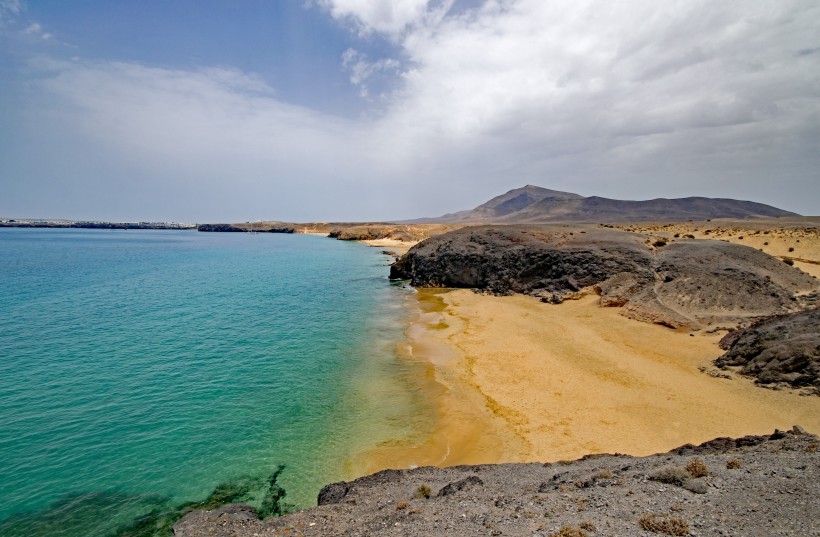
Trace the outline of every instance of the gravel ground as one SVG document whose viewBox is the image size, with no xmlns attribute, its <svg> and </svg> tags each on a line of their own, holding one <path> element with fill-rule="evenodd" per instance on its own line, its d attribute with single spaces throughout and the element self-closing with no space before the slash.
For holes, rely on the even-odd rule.
<svg viewBox="0 0 820 537">
<path fill-rule="evenodd" d="M 230 505 L 211 511 L 196 511 L 187 515 L 173 527 L 176 537 L 207 536 L 338 535 L 356 536 L 373 535 L 515 535 L 572 537 L 678 535 L 705 536 L 820 536 L 820 459 L 818 438 L 796 427 L 791 431 L 738 439 L 717 439 L 698 446 L 684 446 L 669 453 L 639 458 L 621 455 L 594 455 L 572 462 L 488 465 L 384 471 L 349 482 L 327 485 L 319 495 L 319 506 L 282 517 L 259 521 L 251 507 Z"/>
</svg>

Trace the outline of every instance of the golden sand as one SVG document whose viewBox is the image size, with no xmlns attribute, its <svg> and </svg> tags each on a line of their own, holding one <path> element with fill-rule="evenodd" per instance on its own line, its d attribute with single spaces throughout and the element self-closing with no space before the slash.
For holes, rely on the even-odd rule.
<svg viewBox="0 0 820 537">
<path fill-rule="evenodd" d="M 406 359 L 426 364 L 434 413 L 431 436 L 423 441 L 398 441 L 364 453 L 356 470 L 363 473 L 381 469 L 420 466 L 574 459 L 590 453 L 614 452 L 643 455 L 666 451 L 687 443 L 698 443 L 720 436 L 736 437 L 751 434 L 765 434 L 799 424 L 814 433 L 820 432 L 820 398 L 759 388 L 746 378 L 719 379 L 701 372 L 698 367 L 712 368 L 711 361 L 722 353 L 717 344 L 721 334 L 693 334 L 632 320 L 619 315 L 617 308 L 601 308 L 595 295 L 553 306 L 525 296 L 498 297 L 478 295 L 468 290 L 420 290 L 418 297 L 422 312 L 409 329 Z"/>
<path fill-rule="evenodd" d="M 408 251 L 412 246 L 418 243 L 418 241 L 406 241 L 387 238 L 382 239 L 364 240 L 362 242 L 372 247 L 379 247 L 395 255 L 402 255 Z"/>
<path fill-rule="evenodd" d="M 653 234 L 672 240 L 689 234 L 698 239 L 709 239 L 725 241 L 752 247 L 779 258 L 793 262 L 794 266 L 820 279 L 820 217 L 787 217 L 778 218 L 738 220 L 734 219 L 718 219 L 709 221 L 647 224 L 630 224 L 617 227 L 625 230 Z"/>
</svg>

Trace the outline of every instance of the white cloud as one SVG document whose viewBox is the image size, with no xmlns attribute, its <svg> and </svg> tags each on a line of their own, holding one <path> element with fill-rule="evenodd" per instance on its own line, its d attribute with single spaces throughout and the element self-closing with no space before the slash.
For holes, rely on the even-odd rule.
<svg viewBox="0 0 820 537">
<path fill-rule="evenodd" d="M 391 3 L 326 0 L 325 5 L 336 18 L 355 18 L 358 31 L 383 33 L 394 39 L 402 60 L 371 58 L 351 48 L 342 59 L 352 82 L 366 92 L 373 77 L 393 77 L 396 89 L 373 115 L 347 120 L 284 102 L 259 78 L 229 69 L 185 71 L 121 63 L 68 62 L 50 66 L 50 75 L 43 77 L 36 126 L 62 132 L 80 131 L 96 141 L 88 147 L 130 162 L 126 169 L 146 169 L 151 180 L 190 187 L 203 208 L 208 191 L 215 207 L 247 191 L 255 194 L 235 211 L 254 209 L 252 215 L 276 218 L 390 218 L 432 215 L 471 206 L 511 187 L 532 183 L 554 188 L 622 198 L 704 195 L 752 199 L 804 212 L 819 213 L 820 101 L 816 75 L 820 68 L 815 22 L 820 19 L 820 5 L 810 0 L 782 0 L 740 4 L 690 0 L 682 3 L 517 0 L 486 1 L 479 8 L 429 17 L 450 4 L 423 2 Z M 303 199 L 311 214 L 294 214 Z"/>
<path fill-rule="evenodd" d="M 30 35 L 38 37 L 44 40 L 48 40 L 53 37 L 51 33 L 45 32 L 40 24 L 35 22 L 29 25 L 24 31 L 25 35 Z"/>
<path fill-rule="evenodd" d="M 680 3 L 519 0 L 514 2 L 486 2 L 481 9 L 444 20 L 434 31 L 410 32 L 402 42 L 410 66 L 403 74 L 406 84 L 389 113 L 392 124 L 413 135 L 413 148 L 433 143 L 471 153 L 477 160 L 490 159 L 497 174 L 517 170 L 534 182 L 582 183 L 583 188 L 624 195 L 623 180 L 635 180 L 639 170 L 655 170 L 634 187 L 634 195 L 663 195 L 669 184 L 652 185 L 653 177 L 669 173 L 668 166 L 678 164 L 674 180 L 691 180 L 690 193 L 715 189 L 714 180 L 725 180 L 725 190 L 741 197 L 744 186 L 723 175 L 726 169 L 740 170 L 761 192 L 773 190 L 762 184 L 773 166 L 755 170 L 761 160 L 798 150 L 816 166 L 800 172 L 803 183 L 818 170 L 810 141 L 820 133 L 820 97 L 813 73 L 820 69 L 816 55 L 798 54 L 816 44 L 815 21 L 820 20 L 820 5 L 810 1 L 759 2 L 754 5 L 700 1 Z"/>
<path fill-rule="evenodd" d="M 369 90 L 367 82 L 373 75 L 380 73 L 394 73 L 400 68 L 400 64 L 397 60 L 390 58 L 386 58 L 373 62 L 369 61 L 367 55 L 349 47 L 342 55 L 342 61 L 343 65 L 350 73 L 350 82 L 360 89 L 360 96 L 365 97 L 369 97 Z"/>
<path fill-rule="evenodd" d="M 445 15 L 452 4 L 452 0 L 435 1 L 431 0 L 404 0 L 397 2 L 393 0 L 319 0 L 320 5 L 327 9 L 335 19 L 351 22 L 362 35 L 368 35 L 372 33 L 380 33 L 392 38 L 397 38 L 407 30 L 425 24 L 430 24 L 440 21 Z"/>
</svg>

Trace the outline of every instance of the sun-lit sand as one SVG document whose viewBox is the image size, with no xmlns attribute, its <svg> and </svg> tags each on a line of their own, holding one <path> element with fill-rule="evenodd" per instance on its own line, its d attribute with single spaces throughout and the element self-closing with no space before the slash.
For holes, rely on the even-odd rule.
<svg viewBox="0 0 820 537">
<path fill-rule="evenodd" d="M 387 238 L 382 239 L 366 240 L 360 241 L 370 246 L 382 248 L 394 255 L 402 255 L 408 251 L 412 246 L 418 243 L 418 241 L 406 241 Z"/>
<path fill-rule="evenodd" d="M 500 297 L 479 295 L 467 290 L 419 290 L 418 299 L 422 311 L 408 331 L 407 359 L 427 363 L 431 397 L 437 410 L 432 436 L 424 441 L 398 441 L 363 454 L 360 472 L 431 464 L 442 465 L 574 459 L 590 453 L 613 452 L 642 455 L 666 451 L 686 443 L 698 443 L 717 437 L 767 433 L 799 424 L 811 432 L 820 432 L 820 399 L 788 391 L 774 391 L 758 387 L 745 377 L 717 378 L 700 371 L 699 367 L 713 368 L 710 361 L 722 354 L 717 344 L 722 334 L 688 333 L 621 317 L 617 308 L 601 308 L 595 295 L 553 306 L 525 296 Z"/>
<path fill-rule="evenodd" d="M 813 217 L 788 217 L 773 219 L 718 219 L 707 221 L 655 224 L 633 224 L 618 226 L 619 228 L 643 233 L 650 233 L 674 240 L 675 233 L 681 236 L 689 234 L 699 239 L 707 239 L 720 240 L 753 247 L 773 256 L 791 260 L 796 267 L 820 279 L 820 217 Z"/>
</svg>

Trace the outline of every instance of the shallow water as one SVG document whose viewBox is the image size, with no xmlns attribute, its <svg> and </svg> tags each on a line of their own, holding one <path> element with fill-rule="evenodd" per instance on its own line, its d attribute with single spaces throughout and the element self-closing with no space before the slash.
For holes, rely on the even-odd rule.
<svg viewBox="0 0 820 537">
<path fill-rule="evenodd" d="M 388 256 L 359 244 L 302 235 L 201 233 L 190 231 L 138 231 L 1 229 L 0 234 L 0 462 L 0 522 L 0 534 L 103 535 L 134 517 L 164 504 L 205 498 L 218 484 L 246 475 L 266 476 L 282 463 L 286 467 L 278 482 L 287 490 L 286 501 L 299 506 L 312 505 L 321 485 L 344 477 L 350 459 L 370 446 L 412 433 L 424 423 L 424 395 L 408 387 L 414 366 L 397 358 L 394 345 L 402 338 L 405 290 L 387 283 Z"/>
</svg>

